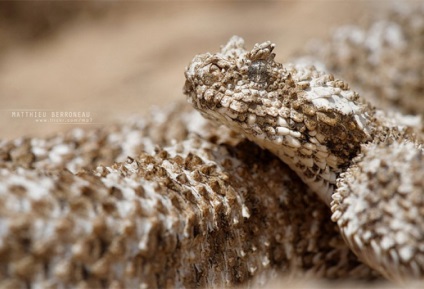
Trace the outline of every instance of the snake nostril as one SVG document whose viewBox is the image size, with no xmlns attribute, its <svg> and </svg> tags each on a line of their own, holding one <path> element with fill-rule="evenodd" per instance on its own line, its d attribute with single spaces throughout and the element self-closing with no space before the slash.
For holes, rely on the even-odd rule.
<svg viewBox="0 0 424 289">
<path fill-rule="evenodd" d="M 221 70 L 221 68 L 217 65 L 215 64 L 211 64 L 208 69 L 206 74 L 203 75 L 204 81 L 205 84 L 210 86 L 219 81 L 222 75 Z"/>
<path fill-rule="evenodd" d="M 213 73 L 217 71 L 219 71 L 222 69 L 216 64 L 211 64 L 209 68 L 209 72 Z"/>
</svg>

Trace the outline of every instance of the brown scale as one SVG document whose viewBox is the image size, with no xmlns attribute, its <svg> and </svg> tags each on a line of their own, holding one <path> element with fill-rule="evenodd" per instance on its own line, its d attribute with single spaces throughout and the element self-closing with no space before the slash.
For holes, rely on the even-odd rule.
<svg viewBox="0 0 424 289">
<path fill-rule="evenodd" d="M 217 141 L 225 141 L 227 145 L 219 145 L 197 137 L 188 144 L 178 142 L 169 150 L 160 148 L 154 153 L 144 153 L 108 167 L 100 166 L 94 171 L 86 170 L 77 175 L 64 171 L 45 174 L 31 170 L 23 172 L 25 177 L 35 179 L 46 178 L 54 183 L 49 195 L 54 199 L 42 199 L 32 205 L 42 208 L 54 206 L 40 214 L 31 211 L 20 213 L 19 218 L 5 219 L 16 224 L 16 230 L 6 234 L 10 238 L 0 250 L 0 287 L 13 285 L 31 287 L 36 285 L 47 288 L 46 281 L 77 288 L 93 286 L 99 288 L 118 286 L 125 288 L 136 287 L 143 283 L 150 288 L 173 288 L 177 280 L 190 287 L 211 286 L 211 275 L 217 276 L 214 283 L 228 285 L 241 283 L 270 268 L 287 272 L 295 271 L 299 274 L 310 268 L 323 268 L 319 276 L 337 277 L 331 270 L 334 261 L 330 259 L 324 263 L 312 262 L 318 254 L 328 254 L 332 248 L 338 252 L 333 256 L 342 256 L 346 247 L 334 246 L 324 241 L 315 251 L 315 241 L 305 242 L 296 247 L 292 242 L 298 242 L 303 236 L 324 240 L 335 233 L 335 226 L 329 228 L 326 235 L 308 234 L 309 213 L 300 214 L 311 202 L 317 210 L 327 211 L 326 206 L 320 204 L 312 194 L 304 194 L 306 189 L 294 175 L 275 158 L 248 142 L 238 142 L 239 146 L 229 144 L 229 136 L 209 134 L 205 137 Z M 352 254 L 338 271 L 340 276 L 347 276 L 352 268 L 364 268 L 357 278 L 373 278 L 374 273 L 359 264 Z M 34 217 L 56 227 L 48 238 L 40 238 L 33 235 Z M 15 194 L 3 194 L 0 190 L 0 200 L 14 196 L 25 199 L 30 188 L 22 183 L 22 188 L 14 187 Z M 301 230 L 292 230 L 293 236 L 285 232 L 285 226 L 300 217 L 297 224 L 303 226 Z M 295 262 L 288 262 L 286 252 L 282 249 L 285 242 L 291 242 Z M 130 208 L 123 217 L 118 209 L 123 203 Z M 140 224 L 149 224 L 151 229 L 140 234 Z M 134 199 L 127 200 L 124 189 L 134 192 Z M 267 268 L 263 267 L 262 259 L 265 255 L 270 260 Z M 145 207 L 147 195 L 154 207 Z M 246 207 L 249 217 L 242 216 L 242 206 Z M 32 278 L 43 272 L 42 282 Z M 163 164 L 165 160 L 172 165 L 168 171 Z M 87 222 L 93 229 L 86 230 L 82 222 Z M 137 246 L 144 239 L 146 247 L 142 249 Z M 33 244 L 30 253 L 24 250 L 29 244 Z M 115 266 L 122 266 L 122 271 L 114 271 Z M 320 217 L 316 222 L 325 222 L 326 218 Z M 50 217 L 53 212 L 59 213 L 59 217 Z M 221 279 L 222 273 L 227 274 L 227 280 Z M 28 264 L 33 268 L 31 273 L 27 272 Z M 188 175 L 195 175 L 195 179 L 189 180 Z M 256 272 L 251 271 L 251 267 L 258 267 Z M 137 183 L 129 186 L 127 180 Z M 27 257 L 26 261 L 18 262 L 23 257 Z M 4 217 L 1 210 L 0 223 Z M 107 178 L 109 185 L 102 183 Z"/>
</svg>

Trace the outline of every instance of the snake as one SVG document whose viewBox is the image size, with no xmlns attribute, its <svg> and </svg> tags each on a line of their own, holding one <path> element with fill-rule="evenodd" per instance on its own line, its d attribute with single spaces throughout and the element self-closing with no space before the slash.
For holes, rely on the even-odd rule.
<svg viewBox="0 0 424 289">
<path fill-rule="evenodd" d="M 245 288 L 259 288 L 277 276 L 285 276 L 292 279 L 361 281 L 380 280 L 379 274 L 358 260 L 341 238 L 336 225 L 327 221 L 330 217 L 328 209 L 300 180 L 289 168 L 272 155 L 224 127 L 219 127 L 206 120 L 186 103 L 179 103 L 170 107 L 153 110 L 150 116 L 139 117 L 96 129 L 75 129 L 45 138 L 20 138 L 0 144 L 0 288 L 208 288 L 241 285 Z"/>
<path fill-rule="evenodd" d="M 244 49 L 244 39 L 234 35 L 218 53 L 206 53 L 195 56 L 185 71 L 186 80 L 184 91 L 190 104 L 205 117 L 223 125 L 243 135 L 251 141 L 275 154 L 295 172 L 319 197 L 332 211 L 331 221 L 336 222 L 347 244 L 360 259 L 392 281 L 401 282 L 410 278 L 420 278 L 424 272 L 424 167 L 421 137 L 421 119 L 390 111 L 383 111 L 370 104 L 367 99 L 351 88 L 347 82 L 337 78 L 332 74 L 308 64 L 279 63 L 275 59 L 275 44 L 269 41 L 256 44 L 251 51 Z"/>
<path fill-rule="evenodd" d="M 404 115 L 396 110 L 376 109 L 376 99 L 383 100 L 391 107 L 399 104 L 399 110 L 416 114 L 422 112 L 419 103 L 412 103 L 410 99 L 419 99 L 422 83 L 420 32 L 424 26 L 422 12 L 417 9 L 363 29 L 355 26 L 343 27 L 320 49 L 283 66 L 274 61 L 274 45 L 269 42 L 256 45 L 252 51 L 245 51 L 242 38 L 234 37 L 219 53 L 196 56 L 186 72 L 187 81 L 184 89 L 191 103 L 207 118 L 203 118 L 191 105 L 180 103 L 152 110 L 151 114 L 96 128 L 77 128 L 46 137 L 21 137 L 8 141 L 0 139 L 0 288 L 201 288 L 224 287 L 259 288 L 279 275 L 285 279 L 273 281 L 298 288 L 339 288 L 340 282 L 322 283 L 334 279 L 345 284 L 366 286 L 383 276 L 396 282 L 422 277 L 422 176 L 421 117 Z M 408 43 L 391 41 L 394 36 L 410 35 Z M 387 63 L 374 62 L 376 48 Z M 327 72 L 328 68 L 347 80 L 342 82 Z M 402 55 L 401 59 L 393 59 L 392 55 Z M 396 285 L 383 283 L 381 288 Z"/>
</svg>

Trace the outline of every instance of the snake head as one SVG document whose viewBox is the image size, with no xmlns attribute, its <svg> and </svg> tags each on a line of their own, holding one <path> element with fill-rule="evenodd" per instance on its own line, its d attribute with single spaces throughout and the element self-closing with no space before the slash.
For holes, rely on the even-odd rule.
<svg viewBox="0 0 424 289">
<path fill-rule="evenodd" d="M 329 204 L 334 187 L 337 174 L 345 169 L 360 149 L 360 145 L 371 138 L 367 130 L 371 109 L 360 101 L 358 94 L 351 90 L 345 82 L 335 79 L 332 75 L 317 70 L 313 67 L 300 66 L 278 63 L 273 52 L 275 45 L 268 41 L 254 46 L 251 51 L 244 50 L 244 40 L 235 35 L 217 54 L 208 53 L 196 56 L 191 62 L 185 72 L 186 80 L 184 91 L 190 103 L 205 116 L 227 126 L 232 129 L 243 134 L 252 141 L 276 154 L 286 163 Z"/>
<path fill-rule="evenodd" d="M 244 50 L 244 41 L 241 37 L 233 36 L 227 44 L 223 46 L 220 53 L 212 54 L 208 53 L 196 56 L 192 61 L 186 70 L 185 75 L 187 79 L 183 90 L 188 97 L 189 102 L 202 112 L 209 118 L 213 118 L 209 112 L 216 111 L 233 119 L 244 119 L 249 110 L 258 105 L 262 105 L 262 100 L 266 98 L 272 98 L 277 96 L 275 92 L 284 88 L 286 83 L 284 76 L 282 74 L 284 71 L 282 65 L 274 61 L 275 54 L 271 53 L 276 45 L 268 41 L 261 44 L 257 44 L 251 52 Z"/>
</svg>

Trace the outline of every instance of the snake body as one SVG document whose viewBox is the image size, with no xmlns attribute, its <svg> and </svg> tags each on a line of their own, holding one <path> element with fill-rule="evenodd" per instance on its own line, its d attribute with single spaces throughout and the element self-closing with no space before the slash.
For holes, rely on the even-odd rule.
<svg viewBox="0 0 424 289">
<path fill-rule="evenodd" d="M 0 141 L 0 288 L 207 288 L 240 285 L 257 288 L 277 274 L 300 280 L 306 279 L 367 281 L 384 276 L 394 281 L 422 277 L 423 259 L 422 197 L 423 179 L 420 119 L 393 112 L 376 110 L 346 85 L 352 84 L 373 96 L 396 95 L 387 102 L 403 105 L 406 111 L 421 112 L 420 107 L 401 97 L 406 93 L 416 100 L 420 95 L 422 69 L 419 64 L 422 27 L 422 12 L 415 10 L 403 16 L 361 32 L 372 36 L 363 38 L 335 37 L 322 50 L 315 51 L 313 63 L 319 58 L 348 81 L 340 81 L 327 73 L 311 67 L 275 63 L 270 42 L 257 46 L 252 53 L 244 51 L 241 38 L 234 38 L 221 54 L 198 56 L 186 74 L 189 79 L 184 89 L 203 114 L 232 128 L 218 127 L 186 105 L 157 109 L 148 117 L 95 129 L 77 129 L 44 138 L 24 137 L 9 141 Z M 370 72 L 386 85 L 382 91 L 364 71 L 357 75 L 368 63 L 359 61 L 367 52 L 376 59 L 367 42 L 377 31 L 380 56 L 402 55 L 409 62 L 393 61 L 388 69 L 376 62 Z M 398 47 L 386 39 L 393 32 L 391 27 L 402 27 L 416 45 Z M 262 150 L 234 131 L 243 132 L 252 140 L 276 153 L 301 176 L 308 186 L 275 156 Z M 301 288 L 322 287 L 315 280 L 309 281 Z M 205 59 L 211 59 L 210 69 L 201 69 Z M 323 283 L 323 289 L 347 284 Z M 360 28 L 350 27 L 354 36 Z M 233 73 L 223 73 L 233 66 Z"/>
<path fill-rule="evenodd" d="M 284 164 L 224 128 L 217 128 L 186 105 L 178 105 L 166 110 L 155 111 L 150 118 L 127 122 L 96 130 L 75 129 L 65 134 L 46 138 L 18 139 L 0 145 L 0 272 L 0 288 L 207 288 L 242 284 L 256 288 L 278 273 L 298 277 L 361 280 L 375 279 L 379 274 L 360 262 L 343 241 L 335 224 L 327 223 L 331 213 Z"/>
<path fill-rule="evenodd" d="M 263 148 L 270 150 L 298 174 L 300 178 L 330 206 L 333 212 L 332 219 L 337 222 L 343 235 L 354 252 L 368 264 L 392 280 L 402 280 L 411 276 L 419 278 L 424 272 L 424 249 L 422 245 L 424 238 L 424 212 L 421 208 L 424 198 L 423 187 L 419 176 L 416 180 L 409 170 L 404 173 L 396 163 L 404 163 L 403 167 L 410 167 L 412 160 L 421 159 L 423 153 L 419 145 L 420 122 L 396 113 L 386 113 L 373 107 L 344 81 L 337 79 L 331 74 L 318 70 L 313 66 L 282 64 L 275 61 L 274 44 L 268 41 L 254 46 L 251 51 L 244 50 L 244 40 L 235 35 L 217 54 L 206 53 L 195 57 L 186 70 L 186 82 L 184 90 L 189 102 L 206 117 L 222 124 L 242 134 Z M 383 174 L 387 170 L 392 171 L 394 179 L 390 180 L 392 186 L 377 185 L 372 173 L 379 174 Z M 394 156 L 392 161 L 385 159 L 387 155 Z M 358 186 L 351 184 L 357 181 L 363 183 Z M 390 152 L 381 153 L 376 147 Z M 365 160 L 371 163 L 365 165 Z M 417 166 L 421 168 L 419 160 Z"/>
</svg>

